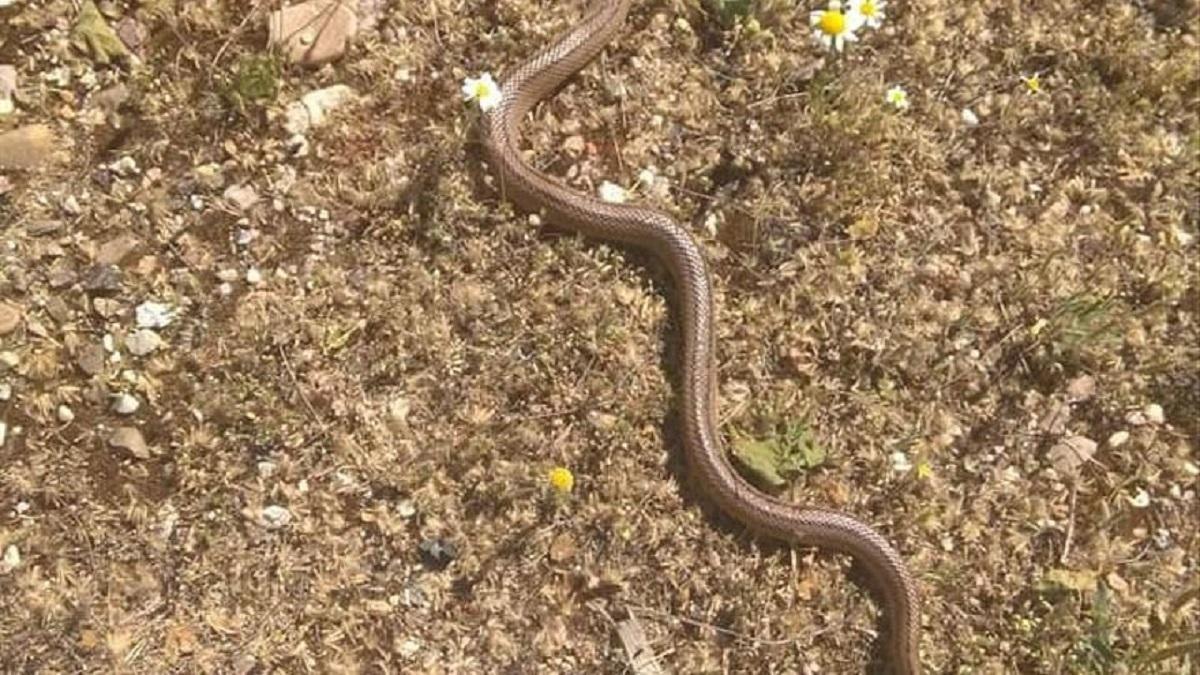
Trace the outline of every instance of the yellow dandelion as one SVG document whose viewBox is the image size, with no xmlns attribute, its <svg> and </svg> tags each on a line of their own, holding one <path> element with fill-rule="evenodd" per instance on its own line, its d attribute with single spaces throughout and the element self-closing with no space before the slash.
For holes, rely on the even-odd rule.
<svg viewBox="0 0 1200 675">
<path fill-rule="evenodd" d="M 573 489 L 574 483 L 574 477 L 572 472 L 568 469 L 564 467 L 555 467 L 549 471 L 548 478 L 551 485 L 558 492 L 564 494 L 570 493 Z"/>
</svg>

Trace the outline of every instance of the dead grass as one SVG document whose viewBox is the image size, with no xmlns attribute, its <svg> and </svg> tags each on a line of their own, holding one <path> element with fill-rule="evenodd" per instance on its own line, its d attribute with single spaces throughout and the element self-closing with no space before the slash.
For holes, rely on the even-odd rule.
<svg viewBox="0 0 1200 675">
<path fill-rule="evenodd" d="M 671 415 L 674 334 L 662 274 L 644 256 L 532 227 L 490 188 L 458 89 L 463 77 L 512 65 L 577 17 L 578 3 L 392 3 L 381 30 L 340 63 L 312 73 L 284 68 L 277 97 L 227 95 L 262 47 L 262 20 L 243 21 L 248 3 L 182 3 L 157 20 L 143 70 L 102 70 L 93 86 L 79 79 L 92 70 L 54 31 L 69 2 L 23 3 L 0 60 L 20 63 L 27 86 L 21 119 L 55 124 L 71 157 L 48 175 L 18 176 L 0 211 L 0 297 L 26 308 L 23 326 L 0 341 L 21 363 L 0 373 L 15 394 L 0 410 L 11 431 L 0 453 L 0 548 L 18 546 L 22 564 L 0 579 L 0 644 L 11 672 L 629 672 L 613 623 L 633 611 L 671 672 L 862 673 L 875 630 L 874 606 L 835 556 L 768 546 L 705 509 L 683 473 Z M 626 35 L 526 124 L 536 163 L 587 193 L 606 179 L 629 186 L 650 165 L 670 182 L 667 195 L 638 197 L 693 225 L 714 264 L 720 301 L 721 405 L 727 430 L 807 425 L 828 457 L 787 494 L 850 511 L 876 524 L 905 553 L 927 599 L 924 647 L 930 673 L 1181 673 L 1195 667 L 1197 555 L 1198 331 L 1196 249 L 1200 156 L 1195 4 L 892 1 L 887 25 L 840 61 L 818 62 L 803 10 L 760 9 L 763 34 L 724 28 L 694 0 L 636 2 Z M 150 298 L 182 308 L 159 356 L 127 359 L 87 378 L 75 365 L 83 348 L 131 331 L 133 307 Z M 352 85 L 365 99 L 310 136 L 311 156 L 291 158 L 279 120 L 285 102 L 335 82 Z M 55 269 L 86 270 L 100 244 L 126 232 L 140 241 L 108 317 L 78 285 L 54 286 Z M 192 194 L 217 201 L 193 168 L 211 162 L 265 198 L 250 214 L 190 206 Z M 134 418 L 154 450 L 149 461 L 122 455 L 105 445 L 107 429 L 129 423 L 106 406 L 111 391 L 135 390 L 145 403 Z M 1068 434 L 1100 443 L 1076 478 L 1054 470 L 1048 450 Z M 93 111 L 94 91 L 120 81 L 131 89 L 117 128 Z M 267 280 L 220 295 L 218 271 L 254 266 Z M 421 561 L 421 541 L 448 539 L 459 556 L 441 571 Z M 548 495 L 547 468 L 571 467 L 577 488 L 566 501 Z M 266 530 L 258 520 L 265 505 L 284 505 L 294 517 L 286 529 Z M 886 110 L 882 92 L 900 82 L 913 98 L 908 114 Z M 38 77 L 60 62 L 73 73 L 70 86 L 52 86 Z M 130 155 L 142 174 L 120 177 L 103 166 Z M 1068 387 L 1086 374 L 1096 392 L 1072 403 Z M 1163 406 L 1165 425 L 1137 419 L 1149 403 Z M 893 472 L 896 451 L 924 469 Z M 1044 89 L 1032 96 L 1020 79 L 1036 71 Z M 61 402 L 76 411 L 70 425 L 54 418 Z M 247 226 L 260 234 L 246 247 L 234 242 Z M 61 210 L 67 194 L 82 205 L 77 216 Z"/>
</svg>

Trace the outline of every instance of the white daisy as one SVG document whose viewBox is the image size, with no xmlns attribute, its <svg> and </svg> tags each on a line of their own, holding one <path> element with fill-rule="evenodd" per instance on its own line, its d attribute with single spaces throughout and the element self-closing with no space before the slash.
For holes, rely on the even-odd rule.
<svg viewBox="0 0 1200 675">
<path fill-rule="evenodd" d="M 502 96 L 500 88 L 491 74 L 486 72 L 477 78 L 468 77 L 463 81 L 462 92 L 466 101 L 476 100 L 482 112 L 487 112 L 500 103 Z"/>
<path fill-rule="evenodd" d="M 873 29 L 878 28 L 882 23 L 886 16 L 884 10 L 887 5 L 887 0 L 851 0 L 848 9 L 848 14 L 857 16 L 857 20 L 861 24 Z"/>
<path fill-rule="evenodd" d="M 810 12 L 810 23 L 814 30 L 814 36 L 824 47 L 841 52 L 844 48 L 845 43 L 858 40 L 855 31 L 859 28 L 857 14 L 847 14 L 842 12 L 842 4 L 837 0 L 831 0 L 825 10 Z"/>
<path fill-rule="evenodd" d="M 897 109 L 903 111 L 909 108 L 910 104 L 907 92 L 901 87 L 897 85 L 890 88 L 885 94 L 885 101 Z"/>
</svg>

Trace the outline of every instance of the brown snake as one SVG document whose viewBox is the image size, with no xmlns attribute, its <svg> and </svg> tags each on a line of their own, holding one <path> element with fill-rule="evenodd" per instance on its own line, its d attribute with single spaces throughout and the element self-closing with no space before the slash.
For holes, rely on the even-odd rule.
<svg viewBox="0 0 1200 675">
<path fill-rule="evenodd" d="M 669 269 L 678 295 L 679 329 L 682 337 L 680 401 L 683 444 L 693 478 L 719 508 L 755 532 L 794 544 L 820 547 L 851 555 L 865 570 L 868 583 L 878 592 L 888 622 L 886 641 L 881 647 L 881 660 L 894 673 L 906 675 L 920 673 L 918 597 L 914 583 L 897 551 L 870 526 L 844 513 L 816 508 L 804 508 L 769 497 L 751 486 L 734 469 L 723 450 L 717 428 L 717 388 L 712 284 L 704 256 L 692 236 L 668 215 L 648 208 L 604 202 L 573 192 L 525 163 L 519 148 L 519 123 L 535 104 L 556 90 L 565 80 L 588 64 L 619 31 L 632 0 L 592 0 L 582 20 L 502 78 L 500 102 L 483 116 L 484 148 L 504 196 L 526 210 L 543 212 L 550 223 L 598 239 L 624 243 L 652 252 Z"/>
</svg>

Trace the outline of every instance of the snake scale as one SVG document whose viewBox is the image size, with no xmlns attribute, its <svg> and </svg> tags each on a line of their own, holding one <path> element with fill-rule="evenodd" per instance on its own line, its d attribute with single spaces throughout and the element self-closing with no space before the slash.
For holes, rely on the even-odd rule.
<svg viewBox="0 0 1200 675">
<path fill-rule="evenodd" d="M 690 234 L 665 213 L 635 205 L 608 203 L 579 194 L 533 168 L 521 158 L 519 124 L 532 107 L 596 57 L 603 47 L 619 33 L 632 0 L 591 0 L 581 20 L 500 79 L 500 102 L 482 116 L 482 134 L 485 154 L 499 182 L 503 196 L 521 208 L 543 213 L 548 223 L 596 239 L 626 244 L 653 253 L 669 271 L 677 294 L 678 324 L 682 342 L 679 386 L 682 440 L 691 477 L 716 506 L 752 531 L 784 542 L 827 549 L 851 556 L 864 569 L 868 583 L 877 593 L 886 618 L 887 630 L 879 651 L 883 665 L 898 675 L 919 674 L 919 606 L 915 584 L 897 551 L 871 527 L 846 513 L 785 503 L 757 490 L 736 472 L 723 450 L 717 427 L 717 390 L 713 292 L 709 269 L 699 246 Z"/>
</svg>

